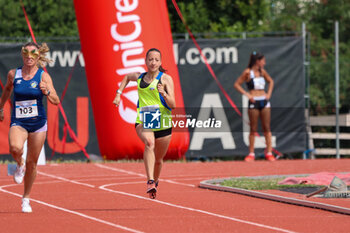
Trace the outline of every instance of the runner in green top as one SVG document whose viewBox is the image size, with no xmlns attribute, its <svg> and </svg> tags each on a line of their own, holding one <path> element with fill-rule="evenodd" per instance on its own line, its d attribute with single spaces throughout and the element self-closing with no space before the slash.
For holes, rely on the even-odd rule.
<svg viewBox="0 0 350 233">
<path fill-rule="evenodd" d="M 171 134 L 172 130 L 170 120 L 171 122 L 171 109 L 175 108 L 175 103 L 174 84 L 170 75 L 164 73 L 166 71 L 162 66 L 161 57 L 161 53 L 158 49 L 152 48 L 146 54 L 145 60 L 147 68 L 147 73 L 131 73 L 125 76 L 118 89 L 113 103 L 118 106 L 119 105 L 122 92 L 126 86 L 130 81 L 137 81 L 139 99 L 135 126 L 138 137 L 142 140 L 145 145 L 144 153 L 143 155 L 147 178 L 147 192 L 151 198 L 155 199 L 161 170 L 163 163 L 163 159 L 166 154 L 171 138 Z M 144 118 L 149 113 L 153 115 L 152 120 L 157 119 L 160 124 L 152 125 L 146 125 L 147 123 Z"/>
<path fill-rule="evenodd" d="M 154 125 L 155 123 L 148 125 L 144 125 L 144 128 L 148 128 L 153 127 L 152 130 L 155 131 L 161 131 L 166 129 L 171 128 L 171 109 L 167 104 L 164 98 L 158 90 L 158 83 L 159 85 L 164 74 L 163 72 L 159 72 L 156 78 L 152 82 L 148 84 L 148 83 L 144 81 L 144 76 L 148 73 L 142 73 L 137 80 L 138 85 L 138 92 L 139 100 L 137 108 L 137 115 L 136 124 L 147 124 L 143 118 L 145 112 L 156 112 L 156 118 L 159 114 L 158 122 L 160 123 L 158 125 Z"/>
</svg>

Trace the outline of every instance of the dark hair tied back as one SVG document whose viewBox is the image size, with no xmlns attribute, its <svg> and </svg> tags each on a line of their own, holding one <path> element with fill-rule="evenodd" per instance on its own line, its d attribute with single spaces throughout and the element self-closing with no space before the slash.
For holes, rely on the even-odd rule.
<svg viewBox="0 0 350 233">
<path fill-rule="evenodd" d="M 254 50 L 250 56 L 249 62 L 248 64 L 248 68 L 250 68 L 250 69 L 254 66 L 257 61 L 263 59 L 264 57 L 264 55 L 255 51 Z"/>
</svg>

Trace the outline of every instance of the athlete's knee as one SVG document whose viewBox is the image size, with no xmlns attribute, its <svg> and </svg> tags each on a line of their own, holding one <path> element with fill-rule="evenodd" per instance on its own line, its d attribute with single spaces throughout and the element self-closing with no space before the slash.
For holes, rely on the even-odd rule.
<svg viewBox="0 0 350 233">
<path fill-rule="evenodd" d="M 271 136 L 271 132 L 269 128 L 268 130 L 264 130 L 264 135 L 267 136 Z"/>
<path fill-rule="evenodd" d="M 156 158 L 155 161 L 155 165 L 159 166 L 163 164 L 163 159 L 162 158 L 158 159 L 160 158 Z"/>
<path fill-rule="evenodd" d="M 146 138 L 144 142 L 145 144 L 145 148 L 148 149 L 153 150 L 155 145 L 154 139 L 150 138 Z"/>
<path fill-rule="evenodd" d="M 34 171 L 36 169 L 37 165 L 37 161 L 31 160 L 30 159 L 26 161 L 26 169 L 30 171 Z"/>
<path fill-rule="evenodd" d="M 23 146 L 17 145 L 11 145 L 10 148 L 10 153 L 15 156 L 18 156 L 23 154 Z"/>
<path fill-rule="evenodd" d="M 250 126 L 250 133 L 254 133 L 257 132 L 258 126 L 259 125 L 255 123 L 251 123 Z"/>
<path fill-rule="evenodd" d="M 270 132 L 271 131 L 270 127 L 270 123 L 268 122 L 262 122 L 262 130 L 265 132 Z"/>
<path fill-rule="evenodd" d="M 253 127 L 251 127 L 250 130 L 250 135 L 255 135 L 257 132 L 257 128 Z"/>
</svg>

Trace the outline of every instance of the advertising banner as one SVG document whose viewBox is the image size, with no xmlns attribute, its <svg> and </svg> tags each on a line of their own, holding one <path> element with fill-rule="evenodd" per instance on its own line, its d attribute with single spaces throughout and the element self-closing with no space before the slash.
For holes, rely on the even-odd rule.
<svg viewBox="0 0 350 233">
<path fill-rule="evenodd" d="M 249 120 L 247 114 L 248 101 L 239 94 L 233 87 L 234 82 L 247 66 L 250 53 L 257 50 L 266 56 L 266 70 L 274 80 L 275 86 L 271 99 L 271 125 L 274 148 L 284 153 L 305 151 L 306 141 L 304 110 L 304 83 L 302 57 L 302 39 L 298 37 L 284 37 L 282 38 L 223 39 L 199 40 L 198 42 L 221 83 L 242 114 L 243 118 L 231 107 L 208 71 L 193 43 L 187 40 L 176 40 L 172 46 L 171 56 L 163 51 L 163 59 L 172 59 L 177 65 L 180 77 L 177 82 L 177 97 L 183 96 L 184 103 L 181 107 L 182 99 L 178 100 L 173 119 L 174 134 L 177 138 L 172 145 L 173 157 L 180 158 L 187 149 L 186 158 L 197 158 L 201 156 L 214 157 L 229 157 L 246 155 L 248 150 Z M 136 135 L 134 127 L 137 96 L 135 84 L 128 86 L 123 94 L 123 107 L 116 108 L 112 103 L 117 88 L 122 78 L 116 74 L 121 66 L 112 64 L 113 72 L 109 77 L 105 72 L 110 69 L 110 58 L 106 57 L 91 61 L 93 68 L 95 63 L 101 63 L 101 70 L 91 77 L 98 77 L 90 84 L 85 73 L 86 54 L 81 54 L 79 41 L 65 43 L 48 43 L 50 50 L 48 56 L 53 62 L 47 67 L 59 96 L 63 92 L 71 75 L 66 94 L 62 103 L 70 125 L 77 135 L 79 143 L 86 147 L 88 154 L 108 155 L 100 148 L 102 144 L 117 158 L 142 158 L 143 145 Z M 69 137 L 65 138 L 64 121 L 58 115 L 56 107 L 48 107 L 48 135 L 45 146 L 47 158 L 50 158 L 52 150 L 56 150 L 56 156 L 73 159 L 81 159 L 85 158 L 77 145 Z M 20 54 L 22 44 L 2 43 L 0 47 L 0 79 L 5 85 L 7 72 L 11 69 L 22 65 Z M 0 157 L 8 156 L 8 133 L 11 107 L 8 102 L 5 106 L 5 121 L 0 124 Z M 262 152 L 265 147 L 263 133 L 260 128 L 256 143 L 257 152 Z M 101 107 L 93 114 L 93 103 L 88 89 L 95 93 L 97 99 L 95 105 Z M 171 76 L 176 79 L 177 71 L 170 71 L 172 62 L 162 61 Z M 94 55 L 95 50 L 100 48 L 91 45 L 88 50 Z M 145 47 L 138 57 L 144 63 Z M 102 142 L 98 136 L 98 124 L 101 128 Z M 133 141 L 141 144 L 134 145 Z M 190 134 L 190 140 L 186 139 Z M 96 119 L 97 114 L 100 118 Z"/>
<path fill-rule="evenodd" d="M 208 120 L 221 122 L 221 126 L 216 128 L 213 126 L 210 132 L 204 127 L 190 127 L 191 139 L 190 146 L 186 156 L 195 158 L 199 156 L 220 157 L 248 154 L 249 136 L 248 100 L 233 88 L 233 84 L 247 66 L 250 54 L 254 51 L 264 54 L 266 59 L 266 64 L 265 68 L 274 81 L 274 88 L 271 99 L 271 126 L 273 147 L 283 153 L 302 151 L 306 149 L 306 141 L 304 109 L 305 105 L 304 100 L 304 87 L 302 43 L 302 37 L 283 37 L 281 38 L 264 38 L 205 40 L 205 39 L 198 40 L 199 45 L 219 80 L 232 100 L 240 110 L 242 117 L 232 108 L 211 75 L 193 42 L 189 40 L 177 40 L 174 45 L 175 57 L 179 69 L 187 114 L 192 118 Z M 261 127 L 256 138 L 255 143 L 256 152 L 262 153 L 266 146 Z"/>
</svg>

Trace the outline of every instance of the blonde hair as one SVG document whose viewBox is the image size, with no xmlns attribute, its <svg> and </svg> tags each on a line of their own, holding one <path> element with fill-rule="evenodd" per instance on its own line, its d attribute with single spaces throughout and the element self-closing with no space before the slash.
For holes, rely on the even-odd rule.
<svg viewBox="0 0 350 233">
<path fill-rule="evenodd" d="M 38 49 L 39 53 L 39 57 L 38 64 L 40 67 L 44 67 L 48 64 L 52 62 L 52 60 L 46 57 L 46 53 L 50 50 L 46 43 L 43 43 L 40 45 L 34 42 L 29 42 L 25 44 L 24 43 L 23 48 L 24 48 L 28 46 L 34 46 Z"/>
</svg>

